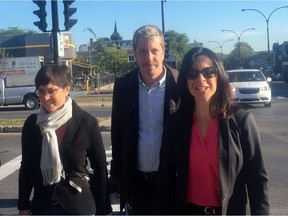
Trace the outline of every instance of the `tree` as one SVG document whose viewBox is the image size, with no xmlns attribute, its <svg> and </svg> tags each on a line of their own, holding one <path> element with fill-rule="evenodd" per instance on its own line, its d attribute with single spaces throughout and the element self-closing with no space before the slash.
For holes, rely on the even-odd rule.
<svg viewBox="0 0 288 216">
<path fill-rule="evenodd" d="M 252 58 L 255 54 L 255 52 L 249 44 L 245 42 L 240 42 L 240 51 L 241 64 L 240 66 L 244 68 L 250 68 L 252 67 L 248 64 L 251 62 Z M 239 68 L 239 44 L 237 43 L 236 43 L 233 50 L 231 51 L 225 60 L 224 63 L 226 67 L 226 69 L 232 69 Z"/>
<path fill-rule="evenodd" d="M 120 49 L 115 46 L 111 43 L 106 41 L 103 39 L 98 39 L 93 45 L 91 55 L 95 62 L 91 65 L 93 66 L 92 70 L 96 72 L 96 74 L 100 74 L 102 76 L 110 73 L 115 75 L 115 77 L 119 77 L 127 73 L 136 67 L 136 63 L 132 62 L 128 62 L 128 51 L 125 49 Z M 78 73 L 80 75 L 79 70 L 87 74 L 90 65 L 88 64 L 82 59 L 78 56 L 74 62 L 75 66 L 73 69 L 73 73 Z"/>
<path fill-rule="evenodd" d="M 128 54 L 127 50 L 123 49 L 118 49 L 114 47 L 111 47 L 107 46 L 104 51 L 102 55 L 101 62 L 101 64 L 105 72 L 112 73 L 116 76 L 116 77 L 126 73 L 129 71 L 127 71 L 128 57 L 127 59 Z"/>
<path fill-rule="evenodd" d="M 184 33 L 178 33 L 173 30 L 168 30 L 170 31 L 166 31 L 165 34 L 169 41 L 170 45 L 170 53 L 171 55 L 176 57 L 177 61 L 177 68 L 180 68 L 180 66 L 185 55 L 191 47 L 189 45 L 189 40 L 188 36 Z"/>
<path fill-rule="evenodd" d="M 15 36 L 23 34 L 34 34 L 39 32 L 32 30 L 27 30 L 21 29 L 17 27 L 9 27 L 6 29 L 0 29 L 0 37 L 9 36 Z"/>
</svg>

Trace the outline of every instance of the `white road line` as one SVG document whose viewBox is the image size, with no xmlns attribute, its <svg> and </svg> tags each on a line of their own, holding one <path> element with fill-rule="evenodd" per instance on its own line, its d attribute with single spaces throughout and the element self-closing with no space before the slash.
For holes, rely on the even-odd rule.
<svg viewBox="0 0 288 216">
<path fill-rule="evenodd" d="M 0 167 L 0 181 L 8 176 L 19 169 L 20 168 L 21 158 L 22 160 L 22 155 L 20 155 L 10 161 L 4 164 Z M 113 204 L 112 207 L 114 212 L 120 211 L 120 205 L 118 204 Z M 110 163 L 111 157 L 107 157 L 107 161 L 109 161 Z M 110 153 L 111 154 L 110 150 L 106 151 L 106 155 Z M 110 170 L 110 164 L 109 164 L 107 169 Z"/>
<path fill-rule="evenodd" d="M 119 212 L 120 210 L 120 205 L 118 204 L 113 204 L 111 205 L 114 213 L 116 211 Z"/>
<path fill-rule="evenodd" d="M 12 173 L 16 171 L 20 168 L 20 164 L 22 157 L 22 155 L 19 155 L 19 156 L 8 162 L 4 164 L 0 167 L 0 180 L 4 179 L 6 177 Z"/>
<path fill-rule="evenodd" d="M 0 167 L 0 181 L 8 176 L 19 169 L 20 168 L 20 164 L 22 157 L 22 155 L 20 155 L 10 161 L 4 164 Z M 110 162 L 112 158 L 112 157 L 107 156 L 107 162 Z M 106 150 L 106 155 L 109 154 L 111 154 L 111 150 Z M 110 164 L 108 167 L 108 170 L 110 170 Z"/>
</svg>

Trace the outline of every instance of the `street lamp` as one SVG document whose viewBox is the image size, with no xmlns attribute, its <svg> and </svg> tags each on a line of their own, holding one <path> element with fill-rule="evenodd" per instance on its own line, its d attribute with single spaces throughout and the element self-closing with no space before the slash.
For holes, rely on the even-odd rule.
<svg viewBox="0 0 288 216">
<path fill-rule="evenodd" d="M 224 44 L 229 41 L 233 41 L 233 39 L 230 39 L 225 41 L 221 44 L 217 41 L 209 41 L 209 43 L 213 42 L 218 44 L 220 49 L 221 49 L 221 58 L 223 61 L 223 50 L 222 49 Z"/>
<path fill-rule="evenodd" d="M 240 34 L 239 36 L 235 31 L 231 30 L 221 30 L 222 32 L 226 31 L 231 32 L 236 35 L 236 36 L 238 40 L 238 46 L 239 56 L 238 54 L 239 58 L 239 68 L 241 65 L 241 59 L 240 44 L 240 39 L 243 33 L 249 30 L 255 30 L 255 28 L 250 28 L 243 30 Z"/>
<path fill-rule="evenodd" d="M 92 45 L 91 47 L 93 39 L 90 39 L 89 45 L 88 48 L 89 57 L 90 71 L 91 76 L 92 74 L 92 66 L 91 68 L 92 60 L 91 52 L 92 50 Z M 91 33 L 92 33 L 95 38 L 95 40 L 97 40 L 96 35 L 92 29 L 90 28 L 85 28 L 83 31 L 83 32 L 87 30 Z"/>
<path fill-rule="evenodd" d="M 268 53 L 267 51 L 268 58 L 268 62 L 271 62 L 269 61 L 270 57 L 270 49 L 269 34 L 269 21 L 272 14 L 276 11 L 280 9 L 287 8 L 288 8 L 288 6 L 281 6 L 283 7 L 279 7 L 273 10 L 268 17 L 268 18 L 260 11 L 256 9 L 241 9 L 241 11 L 254 11 L 260 13 L 264 18 L 266 22 L 267 30 L 267 44 L 268 50 L 267 48 Z"/>
<path fill-rule="evenodd" d="M 92 75 L 94 75 L 94 73 L 92 74 L 92 55 L 91 57 L 92 45 L 93 39 L 90 39 L 88 50 L 89 53 L 90 73 Z M 99 102 L 99 97 L 100 81 L 100 70 L 97 74 L 97 87 L 96 85 L 97 91 L 96 90 L 97 95 L 97 99 Z M 97 41 L 97 38 L 95 32 L 90 28 L 85 28 L 83 31 L 83 32 L 87 30 L 88 31 L 95 37 L 95 41 Z"/>
</svg>

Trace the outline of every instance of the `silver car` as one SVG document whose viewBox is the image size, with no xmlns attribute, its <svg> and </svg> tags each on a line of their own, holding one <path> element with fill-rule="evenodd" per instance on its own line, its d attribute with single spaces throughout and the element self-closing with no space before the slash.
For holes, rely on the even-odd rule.
<svg viewBox="0 0 288 216">
<path fill-rule="evenodd" d="M 271 78 L 266 78 L 260 70 L 254 69 L 238 69 L 236 70 L 230 70 L 226 71 L 229 78 L 231 93 L 233 102 L 239 104 L 263 104 L 267 107 L 271 107 L 271 89 L 268 82 L 271 82 Z"/>
</svg>

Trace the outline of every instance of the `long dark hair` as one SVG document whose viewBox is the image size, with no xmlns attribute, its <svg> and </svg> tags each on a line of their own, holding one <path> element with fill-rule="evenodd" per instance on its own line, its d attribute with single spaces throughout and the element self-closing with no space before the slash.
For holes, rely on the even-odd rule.
<svg viewBox="0 0 288 216">
<path fill-rule="evenodd" d="M 183 109 L 188 110 L 194 109 L 195 101 L 194 97 L 190 93 L 187 86 L 187 79 L 186 77 L 188 72 L 191 68 L 193 63 L 198 56 L 202 55 L 206 56 L 211 60 L 214 67 L 217 67 L 218 71 L 217 76 L 217 89 L 214 95 L 212 96 L 209 110 L 210 110 L 211 115 L 215 117 L 218 116 L 225 119 L 230 116 L 231 100 L 231 95 L 230 91 L 229 82 L 223 65 L 221 61 L 215 53 L 209 49 L 200 47 L 195 47 L 188 51 L 185 56 L 181 65 L 179 76 L 177 84 L 180 92 L 181 98 L 179 109 Z"/>
</svg>

